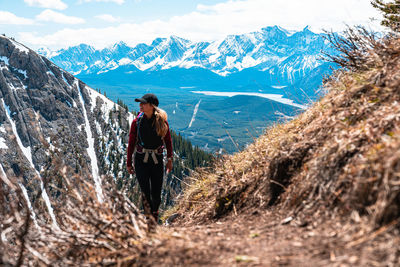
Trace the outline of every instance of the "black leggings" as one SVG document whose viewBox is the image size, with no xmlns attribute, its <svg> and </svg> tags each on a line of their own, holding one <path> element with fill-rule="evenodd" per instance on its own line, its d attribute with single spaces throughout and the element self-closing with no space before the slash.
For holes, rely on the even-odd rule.
<svg viewBox="0 0 400 267">
<path fill-rule="evenodd" d="M 134 161 L 136 176 L 139 183 L 141 189 L 150 205 L 151 211 L 152 213 L 157 212 L 161 202 L 161 192 L 163 180 L 163 174 L 164 170 L 163 161 L 163 155 L 157 155 L 158 164 L 155 165 L 150 153 L 147 164 L 143 162 L 144 157 L 144 153 L 135 153 L 135 157 Z"/>
</svg>

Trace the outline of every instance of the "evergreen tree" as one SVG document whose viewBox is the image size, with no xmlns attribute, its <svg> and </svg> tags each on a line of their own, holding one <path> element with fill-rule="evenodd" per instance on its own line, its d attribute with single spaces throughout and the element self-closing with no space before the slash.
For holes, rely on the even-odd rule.
<svg viewBox="0 0 400 267">
<path fill-rule="evenodd" d="M 400 32 L 400 0 L 396 0 L 385 3 L 384 1 L 380 0 L 373 0 L 371 3 L 373 7 L 374 7 L 380 10 L 383 14 L 384 19 L 381 21 L 381 25 L 388 27 L 395 32 Z"/>
<path fill-rule="evenodd" d="M 122 117 L 121 110 L 122 109 L 118 108 L 118 123 L 121 127 L 122 121 Z"/>
</svg>

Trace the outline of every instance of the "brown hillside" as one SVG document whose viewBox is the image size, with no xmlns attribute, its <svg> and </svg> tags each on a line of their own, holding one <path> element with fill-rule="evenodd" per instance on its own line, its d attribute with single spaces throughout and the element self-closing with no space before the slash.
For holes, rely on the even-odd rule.
<svg viewBox="0 0 400 267">
<path fill-rule="evenodd" d="M 400 67 L 399 63 L 400 41 L 395 40 L 389 48 L 393 49 L 384 63 L 376 61 L 375 68 L 365 72 L 337 73 L 336 77 L 324 86 L 328 92 L 326 96 L 294 120 L 271 128 L 253 144 L 244 151 L 229 157 L 218 163 L 216 167 L 209 171 L 198 172 L 194 177 L 195 181 L 185 192 L 179 203 L 177 211 L 186 221 L 195 222 L 220 218 L 231 212 L 236 212 L 244 208 L 267 208 L 273 206 L 293 215 L 322 213 L 348 215 L 353 211 L 367 217 L 377 228 L 400 218 Z"/>
</svg>

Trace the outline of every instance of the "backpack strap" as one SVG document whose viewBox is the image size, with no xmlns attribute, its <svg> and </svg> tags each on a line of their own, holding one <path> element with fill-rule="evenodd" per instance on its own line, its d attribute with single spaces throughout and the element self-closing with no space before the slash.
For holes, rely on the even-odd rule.
<svg viewBox="0 0 400 267">
<path fill-rule="evenodd" d="M 144 115 L 144 113 L 142 112 L 140 112 L 137 117 L 137 121 L 136 124 L 137 128 L 136 139 L 136 144 L 142 146 L 144 145 L 143 141 L 141 140 L 140 133 L 140 122 Z"/>
</svg>

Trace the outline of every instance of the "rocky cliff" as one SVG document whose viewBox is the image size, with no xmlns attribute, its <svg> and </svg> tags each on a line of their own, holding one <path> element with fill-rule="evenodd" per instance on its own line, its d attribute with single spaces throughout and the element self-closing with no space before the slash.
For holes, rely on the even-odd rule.
<svg viewBox="0 0 400 267">
<path fill-rule="evenodd" d="M 122 171 L 124 159 L 121 155 L 125 155 L 125 146 L 130 123 L 135 115 L 128 112 L 126 108 L 116 104 L 57 66 L 42 56 L 12 39 L 0 35 L 0 158 L 1 168 L 4 175 L 18 177 L 20 183 L 28 187 L 32 186 L 35 177 L 53 176 L 47 178 L 54 179 L 54 175 L 51 171 L 54 167 L 54 155 L 58 154 L 61 164 L 70 167 L 65 171 L 78 174 L 88 173 L 95 183 L 100 195 L 101 174 L 113 172 L 116 177 L 124 175 Z M 114 163 L 116 155 L 118 155 L 118 164 Z"/>
</svg>

